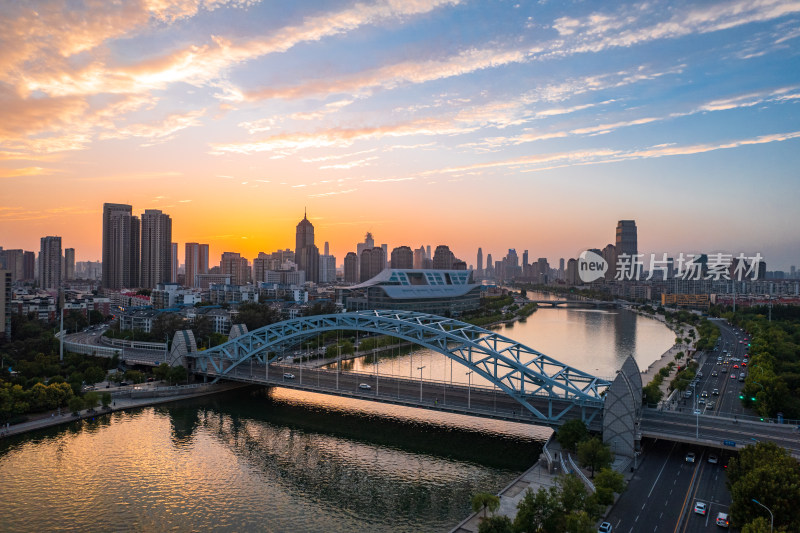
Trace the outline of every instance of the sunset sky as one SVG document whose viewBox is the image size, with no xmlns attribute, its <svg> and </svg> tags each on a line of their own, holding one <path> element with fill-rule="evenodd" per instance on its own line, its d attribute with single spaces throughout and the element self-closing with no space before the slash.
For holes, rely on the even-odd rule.
<svg viewBox="0 0 800 533">
<path fill-rule="evenodd" d="M 1 3 L 0 17 L 0 247 L 39 250 L 39 237 L 59 234 L 80 260 L 100 259 L 102 203 L 132 203 L 135 214 L 156 208 L 170 214 L 181 260 L 185 241 L 210 242 L 213 265 L 224 250 L 248 256 L 294 246 L 294 230 L 306 207 L 319 245 L 328 240 L 339 265 L 368 230 L 389 247 L 449 244 L 457 256 L 474 265 L 477 247 L 499 259 L 511 247 L 551 261 L 613 242 L 617 219 L 637 220 L 640 252 L 761 252 L 771 271 L 800 263 L 800 0 L 743 0 L 712 2 L 643 1 L 639 2 L 416 0 L 355 3 L 351 1 L 164 0 Z"/>
</svg>

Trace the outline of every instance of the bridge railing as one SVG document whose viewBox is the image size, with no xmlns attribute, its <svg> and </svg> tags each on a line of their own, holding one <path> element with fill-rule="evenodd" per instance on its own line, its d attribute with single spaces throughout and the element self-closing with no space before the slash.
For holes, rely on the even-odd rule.
<svg viewBox="0 0 800 533">
<path fill-rule="evenodd" d="M 587 487 L 593 492 L 597 492 L 596 491 L 594 484 L 590 481 L 579 467 L 575 463 L 573 459 L 569 453 L 567 453 L 568 460 L 574 471 L 578 473 L 579 476 Z"/>
<path fill-rule="evenodd" d="M 503 389 L 483 384 L 470 384 L 462 382 L 431 378 L 421 380 L 427 384 L 435 384 L 443 387 L 447 386 L 468 388 L 474 391 L 489 393 L 493 392 L 507 394 Z M 375 379 L 376 373 L 351 370 L 338 372 L 342 375 L 357 376 L 367 379 Z M 419 377 L 393 374 L 379 374 L 378 379 L 386 378 L 407 380 L 419 383 Z M 271 363 L 270 367 L 276 366 L 286 370 L 290 369 L 294 372 L 299 372 L 302 364 L 296 363 Z M 327 368 L 316 368 L 302 367 L 304 372 L 309 372 L 311 373 L 319 371 L 334 374 L 338 370 Z M 600 401 L 584 400 L 581 405 L 592 408 L 602 408 L 604 404 Z M 538 391 L 533 394 L 526 393 L 525 397 L 533 397 L 550 400 L 551 396 L 544 392 Z M 250 368 L 246 365 L 238 366 L 238 373 L 245 372 Z M 264 371 L 263 363 L 258 365 L 258 369 Z M 572 401 L 561 398 L 552 398 L 555 399 L 561 399 L 565 401 Z M 207 375 L 215 375 L 212 372 Z M 335 361 L 330 364 L 335 365 Z M 225 377 L 225 375 L 220 375 L 220 377 Z"/>
</svg>

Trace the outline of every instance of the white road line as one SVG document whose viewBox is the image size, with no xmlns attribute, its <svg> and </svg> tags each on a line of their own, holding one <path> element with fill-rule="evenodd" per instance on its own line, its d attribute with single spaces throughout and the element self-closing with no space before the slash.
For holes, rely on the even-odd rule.
<svg viewBox="0 0 800 533">
<path fill-rule="evenodd" d="M 641 509 L 644 510 L 646 503 L 646 502 L 642 505 Z"/>
<path fill-rule="evenodd" d="M 648 494 L 648 499 L 649 499 L 660 477 L 663 472 L 666 465 L 669 460 L 669 455 L 671 455 L 672 450 L 671 450 L 662 467 L 649 493 Z M 673 451 L 674 449 L 675 443 L 674 445 L 673 443 Z"/>
</svg>

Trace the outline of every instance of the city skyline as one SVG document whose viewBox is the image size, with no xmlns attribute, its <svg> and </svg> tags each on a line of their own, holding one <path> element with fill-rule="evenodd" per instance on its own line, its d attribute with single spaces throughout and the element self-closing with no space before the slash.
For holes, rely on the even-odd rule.
<svg viewBox="0 0 800 533">
<path fill-rule="evenodd" d="M 146 8 L 130 3 L 82 8 L 57 2 L 5 6 L 0 12 L 5 28 L 0 120 L 0 222 L 5 248 L 35 250 L 41 237 L 58 234 L 80 261 L 101 259 L 103 202 L 133 205 L 136 217 L 153 208 L 171 216 L 173 243 L 209 243 L 211 259 L 228 250 L 250 257 L 292 246 L 298 215 L 306 208 L 319 242 L 328 242 L 339 266 L 368 230 L 389 247 L 447 244 L 457 257 L 474 266 L 477 249 L 500 258 L 511 248 L 555 261 L 615 242 L 613 229 L 618 220 L 636 220 L 641 253 L 760 252 L 771 269 L 787 270 L 800 261 L 798 195 L 800 68 L 797 51 L 800 3 L 765 0 L 760 2 L 572 4 L 440 1 L 379 3 L 318 2 L 272 7 L 258 1 L 190 2 Z"/>
</svg>

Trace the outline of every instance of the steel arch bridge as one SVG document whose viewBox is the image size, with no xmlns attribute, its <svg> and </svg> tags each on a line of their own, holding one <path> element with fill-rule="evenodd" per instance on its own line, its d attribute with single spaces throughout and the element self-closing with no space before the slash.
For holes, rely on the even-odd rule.
<svg viewBox="0 0 800 533">
<path fill-rule="evenodd" d="M 386 310 L 356 312 L 310 316 L 275 323 L 253 331 L 210 349 L 186 354 L 196 360 L 195 370 L 222 378 L 243 362 L 253 359 L 262 364 L 275 361 L 283 350 L 324 332 L 340 330 L 351 330 L 392 336 L 441 353 L 482 376 L 516 400 L 543 424 L 556 425 L 562 422 L 565 414 L 576 407 L 582 412 L 587 408 L 592 412 L 590 419 L 602 412 L 606 391 L 612 383 L 571 367 L 511 339 L 485 329 L 457 320 L 424 313 Z"/>
</svg>

